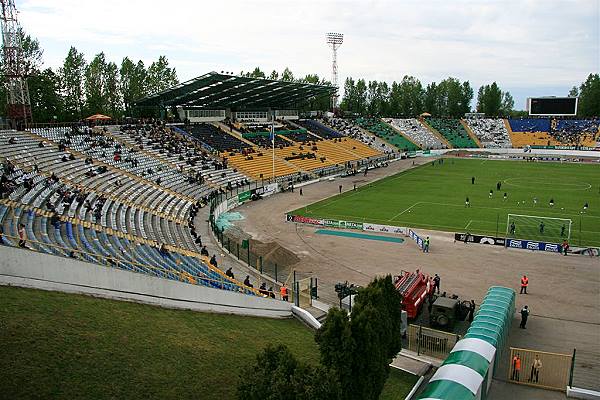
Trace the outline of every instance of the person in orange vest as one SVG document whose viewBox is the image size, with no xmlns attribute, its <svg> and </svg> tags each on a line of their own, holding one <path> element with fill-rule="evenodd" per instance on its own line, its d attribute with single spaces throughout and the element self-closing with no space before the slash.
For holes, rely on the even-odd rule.
<svg viewBox="0 0 600 400">
<path fill-rule="evenodd" d="M 285 284 L 283 284 L 280 289 L 280 291 L 281 299 L 284 301 L 288 301 L 288 289 Z"/>
<path fill-rule="evenodd" d="M 528 280 L 528 279 L 526 275 L 523 275 L 522 279 L 521 277 L 521 287 L 520 294 L 527 294 Z"/>
<path fill-rule="evenodd" d="M 513 357 L 512 364 L 512 371 L 511 380 L 514 380 L 519 381 L 520 379 L 519 372 L 520 374 L 521 364 L 521 360 L 519 355 L 518 353 Z"/>
</svg>

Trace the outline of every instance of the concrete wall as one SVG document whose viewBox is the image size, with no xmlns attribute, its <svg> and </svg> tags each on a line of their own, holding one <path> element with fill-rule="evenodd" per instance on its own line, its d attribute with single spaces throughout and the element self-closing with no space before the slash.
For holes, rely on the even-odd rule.
<svg viewBox="0 0 600 400">
<path fill-rule="evenodd" d="M 151 304 L 166 307 L 188 309 L 199 311 L 236 314 L 254 316 L 280 318 L 292 316 L 292 303 L 285 302 L 200 286 L 159 278 L 56 256 L 3 246 L 0 246 L 0 284 L 76 293 L 83 293 L 110 298 Z"/>
</svg>

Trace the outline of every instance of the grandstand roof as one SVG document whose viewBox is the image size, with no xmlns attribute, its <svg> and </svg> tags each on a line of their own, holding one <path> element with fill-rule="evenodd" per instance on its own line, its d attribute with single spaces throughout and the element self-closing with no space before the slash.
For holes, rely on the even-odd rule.
<svg viewBox="0 0 600 400">
<path fill-rule="evenodd" d="M 158 93 L 144 97 L 135 103 L 142 107 L 173 106 L 182 106 L 209 109 L 251 109 L 274 108 L 279 109 L 295 107 L 315 97 L 320 97 L 333 94 L 337 89 L 333 86 L 236 76 L 211 72 L 174 86 Z"/>
</svg>

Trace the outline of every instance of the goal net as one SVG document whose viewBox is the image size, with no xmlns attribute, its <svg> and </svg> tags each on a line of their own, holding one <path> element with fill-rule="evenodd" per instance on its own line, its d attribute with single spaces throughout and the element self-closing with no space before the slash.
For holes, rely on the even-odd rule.
<svg viewBox="0 0 600 400">
<path fill-rule="evenodd" d="M 543 242 L 562 243 L 562 241 L 570 239 L 572 220 L 563 218 L 556 218 L 528 215 L 508 214 L 506 233 L 506 237 L 515 239 L 539 241 Z"/>
</svg>

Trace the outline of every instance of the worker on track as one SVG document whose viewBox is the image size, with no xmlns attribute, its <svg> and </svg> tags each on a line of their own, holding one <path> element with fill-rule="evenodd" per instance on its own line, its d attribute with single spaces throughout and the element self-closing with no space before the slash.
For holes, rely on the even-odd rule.
<svg viewBox="0 0 600 400">
<path fill-rule="evenodd" d="M 527 290 L 528 284 L 529 281 L 527 276 L 525 275 L 523 275 L 521 279 L 521 287 L 520 294 L 527 294 Z"/>
</svg>

